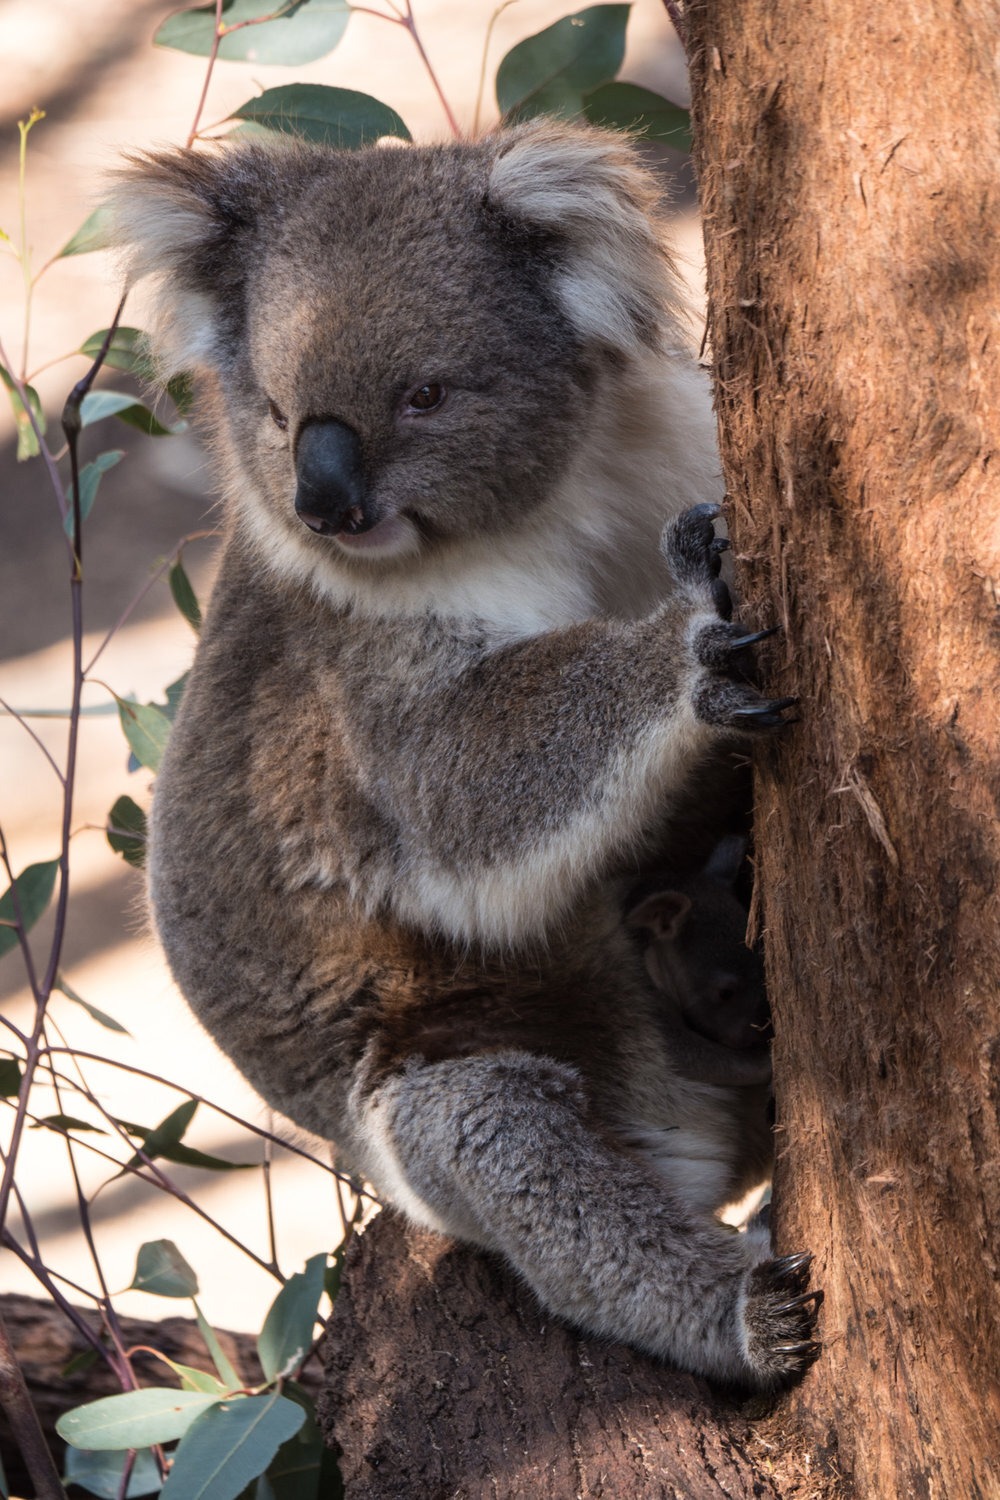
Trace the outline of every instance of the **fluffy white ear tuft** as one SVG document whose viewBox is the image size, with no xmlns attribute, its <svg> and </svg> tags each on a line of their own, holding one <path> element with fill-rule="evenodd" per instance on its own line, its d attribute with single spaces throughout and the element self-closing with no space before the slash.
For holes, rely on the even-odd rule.
<svg viewBox="0 0 1000 1500">
<path fill-rule="evenodd" d="M 145 278 L 153 278 L 148 336 L 158 375 L 165 380 L 179 371 L 220 367 L 225 358 L 226 309 L 239 303 L 248 247 L 256 237 L 258 219 L 266 209 L 275 148 L 252 142 L 209 150 L 174 150 L 132 157 L 127 167 L 115 174 L 107 201 L 112 223 L 111 240 L 119 249 L 127 290 Z"/>
<path fill-rule="evenodd" d="M 677 336 L 681 303 L 678 278 L 663 242 L 658 216 L 659 186 L 621 134 L 539 119 L 495 135 L 496 157 L 490 173 L 488 197 L 502 212 L 551 236 L 556 249 L 556 284 L 565 312 L 581 336 L 627 356 Z"/>
</svg>

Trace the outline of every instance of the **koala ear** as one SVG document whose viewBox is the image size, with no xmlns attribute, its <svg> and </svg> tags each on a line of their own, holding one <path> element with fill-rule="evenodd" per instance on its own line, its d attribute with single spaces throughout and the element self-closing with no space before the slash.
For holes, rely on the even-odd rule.
<svg viewBox="0 0 1000 1500">
<path fill-rule="evenodd" d="M 626 916 L 626 925 L 649 931 L 656 940 L 675 942 L 693 905 L 690 898 L 679 891 L 661 891 L 645 899 Z"/>
<path fill-rule="evenodd" d="M 112 243 L 119 247 L 127 291 L 143 278 L 154 277 L 148 335 L 158 374 L 165 380 L 178 371 L 220 367 L 242 317 L 243 285 L 263 217 L 272 210 L 280 149 L 254 141 L 210 150 L 175 150 L 130 157 L 128 166 L 115 175 L 106 203 L 110 211 Z"/>
<path fill-rule="evenodd" d="M 677 274 L 664 246 L 657 218 L 658 185 L 621 134 L 551 121 L 534 121 L 494 136 L 496 155 L 489 175 L 488 201 L 511 218 L 542 232 L 555 250 L 557 291 L 566 314 L 581 337 L 627 356 L 657 345 L 664 336 L 676 337 L 680 316 Z"/>
</svg>

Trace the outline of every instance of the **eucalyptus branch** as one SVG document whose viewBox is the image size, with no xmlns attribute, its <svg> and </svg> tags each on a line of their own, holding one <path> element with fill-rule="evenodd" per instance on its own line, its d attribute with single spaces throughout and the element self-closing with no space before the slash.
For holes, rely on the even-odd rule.
<svg viewBox="0 0 1000 1500">
<path fill-rule="evenodd" d="M 14 372 L 8 355 L 0 337 L 0 362 L 7 371 L 16 392 L 26 413 L 39 447 L 39 453 L 46 467 L 55 494 L 62 518 L 65 520 L 68 510 L 65 494 L 54 456 L 48 446 L 28 396 L 24 380 Z"/>
<path fill-rule="evenodd" d="M 0 707 L 6 715 L 14 719 L 30 736 L 47 760 L 61 784 L 65 785 L 65 777 L 54 758 L 44 743 L 28 722 L 24 715 L 8 704 L 4 698 L 0 695 Z"/>
<path fill-rule="evenodd" d="M 416 25 L 412 10 L 411 0 L 405 0 L 405 13 L 401 18 L 400 22 L 409 33 L 440 102 L 453 135 L 457 139 L 461 138 L 462 132 L 424 47 Z"/>
<path fill-rule="evenodd" d="M 252 1122 L 205 1097 L 156 1073 L 110 1057 L 66 1047 L 51 1047 L 46 1050 L 49 1055 L 67 1054 L 73 1058 L 93 1062 L 113 1068 L 164 1086 L 201 1104 L 250 1133 L 271 1141 L 291 1153 L 300 1157 L 342 1181 L 354 1190 L 354 1180 L 351 1176 L 328 1164 L 320 1158 L 271 1131 Z M 376 1195 L 362 1187 L 359 1194 L 377 1205 L 380 1201 Z M 65 1080 L 72 1084 L 72 1079 Z"/>
<path fill-rule="evenodd" d="M 215 28 L 201 91 L 191 128 L 186 143 L 186 148 L 191 149 L 197 137 L 201 118 L 205 105 L 222 38 L 222 18 L 223 0 L 216 0 L 215 11 Z"/>
<path fill-rule="evenodd" d="M 513 5 L 519 0 L 503 0 L 503 3 L 496 7 L 491 16 L 486 30 L 481 58 L 480 72 L 477 89 L 472 131 L 474 138 L 478 133 L 486 79 L 486 71 L 489 51 L 495 26 L 501 14 Z"/>
</svg>

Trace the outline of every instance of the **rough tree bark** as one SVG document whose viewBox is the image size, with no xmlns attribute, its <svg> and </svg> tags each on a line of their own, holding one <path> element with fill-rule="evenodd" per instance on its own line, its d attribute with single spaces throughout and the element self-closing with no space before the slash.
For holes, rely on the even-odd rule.
<svg viewBox="0 0 1000 1500">
<path fill-rule="evenodd" d="M 791 1401 L 791 1416 L 861 1496 L 969 1500 L 1000 1496 L 1000 1130 L 998 1124 L 1000 1034 L 1000 506 L 995 475 L 1000 424 L 1000 184 L 996 163 L 1000 118 L 996 5 L 971 0 L 803 5 L 801 0 L 696 0 L 686 12 L 721 428 L 742 596 L 761 621 L 777 609 L 785 639 L 766 664 L 770 689 L 802 697 L 801 725 L 758 763 L 758 885 L 775 1021 L 780 1156 L 776 1190 L 778 1243 L 813 1246 L 825 1294 L 824 1357 Z"/>
<path fill-rule="evenodd" d="M 813 1247 L 825 1294 L 822 1360 L 755 1435 L 770 1444 L 768 1468 L 737 1413 L 696 1383 L 541 1325 L 514 1285 L 475 1256 L 377 1224 L 356 1249 L 329 1349 L 329 1429 L 344 1442 L 349 1497 L 364 1500 L 416 1491 L 432 1496 L 840 1494 L 863 1500 L 994 1500 L 1000 1493 L 1000 1132 L 996 1065 L 1000 1057 L 1000 507 L 991 474 L 1000 423 L 1000 200 L 996 6 L 971 0 L 910 0 L 880 8 L 865 0 L 690 0 L 686 14 L 723 450 L 744 617 L 785 627 L 764 666 L 769 689 L 802 697 L 801 723 L 758 761 L 757 892 L 776 1023 L 775 1074 L 779 1111 L 776 1235 L 780 1248 Z"/>
</svg>

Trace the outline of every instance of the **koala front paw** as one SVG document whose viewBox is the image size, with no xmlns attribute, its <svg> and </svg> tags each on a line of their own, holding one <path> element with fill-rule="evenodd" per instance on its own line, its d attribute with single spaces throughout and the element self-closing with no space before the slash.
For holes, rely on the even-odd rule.
<svg viewBox="0 0 1000 1500">
<path fill-rule="evenodd" d="M 752 1381 L 760 1389 L 776 1389 L 802 1376 L 820 1354 L 822 1345 L 813 1337 L 818 1310 L 823 1300 L 823 1290 L 806 1290 L 813 1256 L 807 1251 L 761 1262 L 749 1273 L 743 1317 L 745 1336 L 745 1351 Z"/>
</svg>

